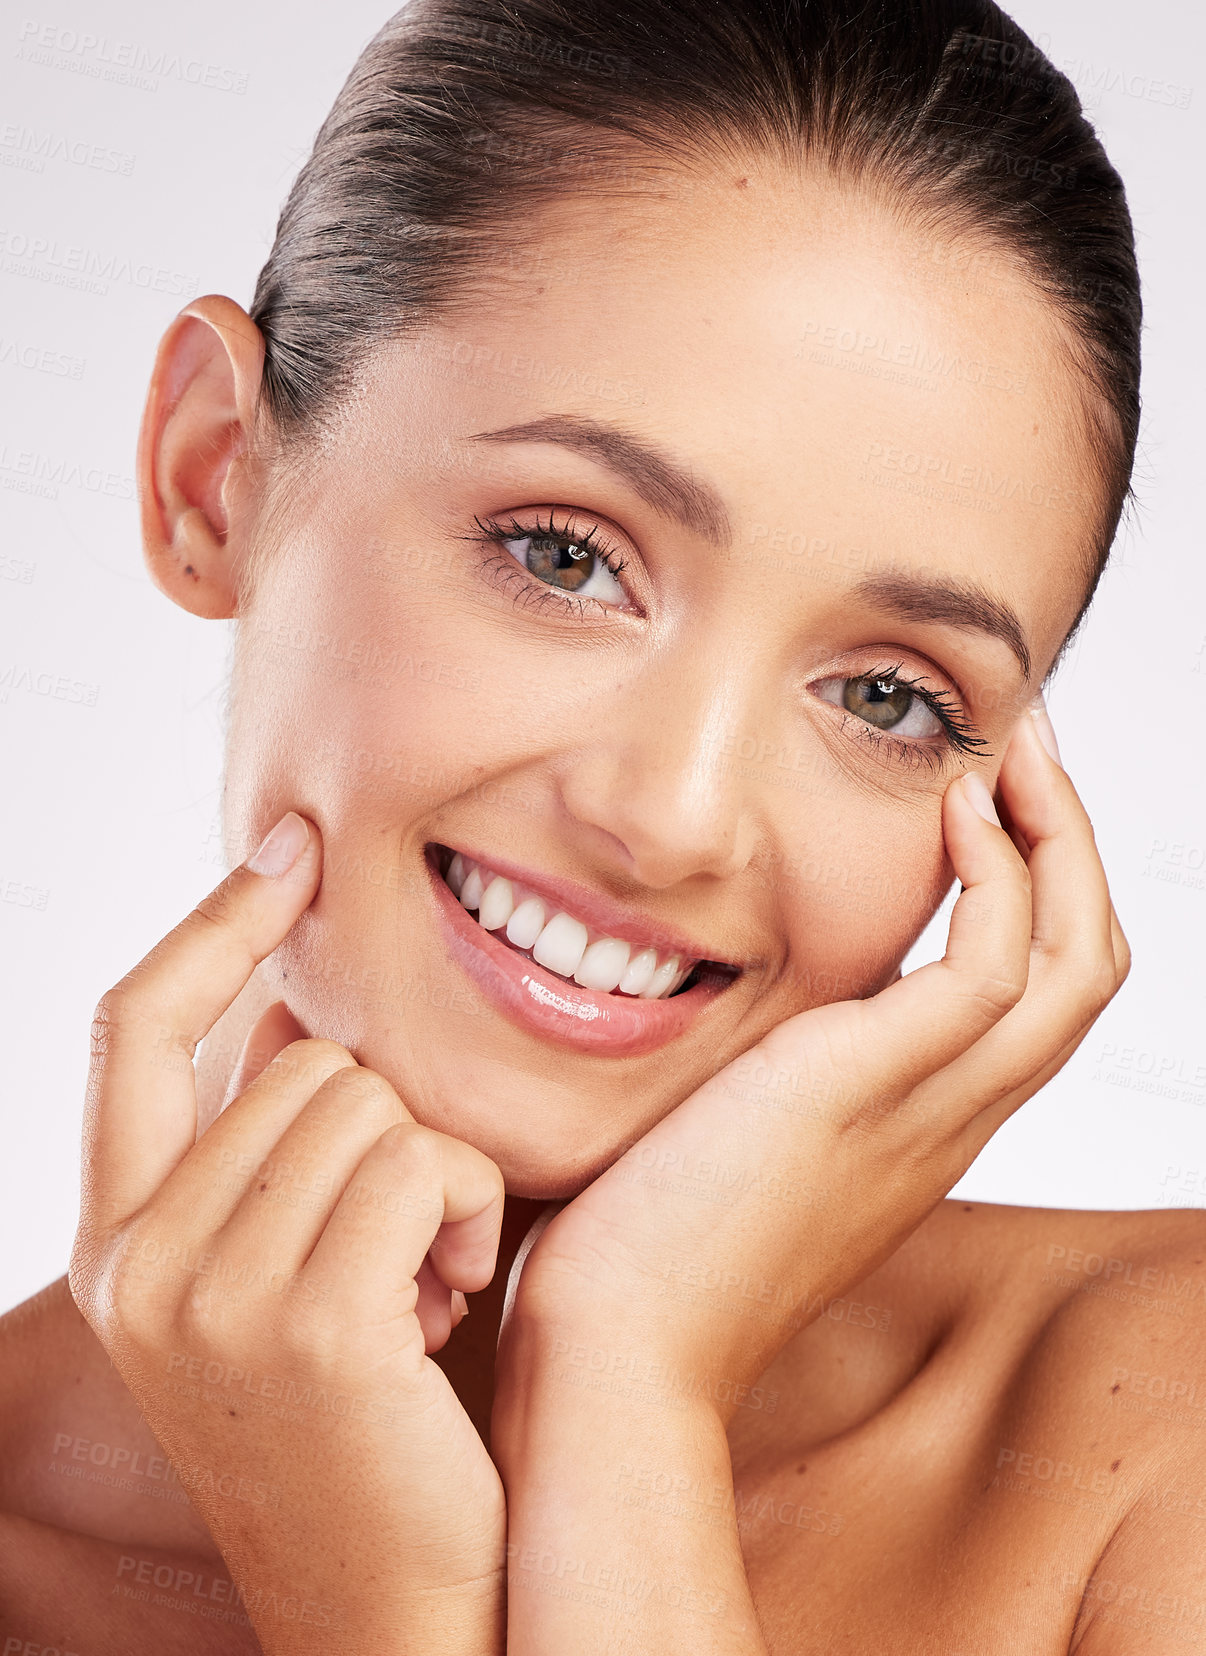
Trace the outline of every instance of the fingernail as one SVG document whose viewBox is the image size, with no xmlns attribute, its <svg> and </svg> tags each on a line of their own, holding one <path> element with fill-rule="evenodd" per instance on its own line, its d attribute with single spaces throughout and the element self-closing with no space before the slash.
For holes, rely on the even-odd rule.
<svg viewBox="0 0 1206 1656">
<path fill-rule="evenodd" d="M 245 866 L 253 872 L 267 876 L 281 876 L 295 864 L 308 842 L 309 833 L 307 824 L 299 814 L 291 810 L 285 814 L 265 838 L 257 850 L 247 861 Z"/>
<path fill-rule="evenodd" d="M 1041 695 L 1030 704 L 1029 711 L 1034 723 L 1035 729 L 1044 748 L 1053 760 L 1062 767 L 1062 763 L 1053 727 L 1043 699 Z"/>
<path fill-rule="evenodd" d="M 451 1297 L 453 1322 L 456 1323 L 468 1314 L 468 1307 L 465 1295 L 460 1290 L 452 1290 Z"/>
<path fill-rule="evenodd" d="M 982 778 L 976 772 L 967 772 L 962 780 L 962 785 L 967 801 L 983 819 L 996 826 L 1001 825 L 990 794 Z"/>
</svg>

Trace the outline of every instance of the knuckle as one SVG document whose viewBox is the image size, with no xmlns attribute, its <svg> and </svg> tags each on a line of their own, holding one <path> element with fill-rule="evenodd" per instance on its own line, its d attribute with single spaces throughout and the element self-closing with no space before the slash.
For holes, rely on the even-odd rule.
<svg viewBox="0 0 1206 1656">
<path fill-rule="evenodd" d="M 400 1099 L 388 1081 L 376 1072 L 354 1063 L 336 1069 L 323 1084 L 324 1088 L 335 1090 L 366 1120 L 380 1122 L 382 1130 L 406 1119 Z"/>
<path fill-rule="evenodd" d="M 81 1225 L 74 1242 L 67 1272 L 68 1287 L 74 1302 L 87 1323 L 94 1328 L 100 1309 L 100 1286 L 101 1268 L 96 1247 Z"/>
<path fill-rule="evenodd" d="M 131 1250 L 124 1248 L 108 1260 L 91 1287 L 90 1322 L 101 1341 L 108 1349 L 149 1348 L 157 1343 L 165 1321 L 165 1307 L 157 1273 L 142 1266 Z"/>
<path fill-rule="evenodd" d="M 384 1130 L 379 1141 L 383 1149 L 388 1152 L 392 1161 L 401 1165 L 405 1175 L 410 1179 L 433 1179 L 442 1173 L 443 1155 L 440 1133 L 412 1121 L 395 1121 Z"/>
<path fill-rule="evenodd" d="M 1116 994 L 1121 982 L 1113 956 L 1109 959 L 1099 957 L 1087 973 L 1084 988 L 1084 997 L 1088 1016 L 1095 1017 L 1100 1014 Z"/>
<path fill-rule="evenodd" d="M 97 1004 L 92 1016 L 92 1043 L 94 1052 L 103 1053 L 108 1050 L 114 1035 L 127 1027 L 132 1019 L 133 1011 L 127 980 L 123 980 L 106 991 Z"/>
<path fill-rule="evenodd" d="M 192 918 L 195 925 L 199 925 L 201 929 L 207 929 L 211 926 L 224 930 L 228 928 L 238 908 L 236 889 L 228 877 L 198 902 L 194 908 Z"/>
<path fill-rule="evenodd" d="M 341 1353 L 344 1337 L 338 1318 L 332 1316 L 331 1307 L 326 1295 L 317 1295 L 311 1298 L 299 1295 L 281 1307 L 275 1332 L 276 1341 L 290 1366 L 307 1366 L 317 1361 L 324 1366 L 332 1366 Z"/>
<path fill-rule="evenodd" d="M 179 1306 L 172 1321 L 172 1331 L 176 1343 L 181 1344 L 190 1352 L 209 1352 L 224 1348 L 227 1343 L 225 1336 L 225 1307 L 218 1304 L 210 1295 L 190 1295 Z"/>
<path fill-rule="evenodd" d="M 92 1062 L 99 1065 L 107 1062 L 118 1043 L 123 1040 L 137 1039 L 152 1042 L 156 1051 L 169 1060 L 173 1054 L 183 1051 L 190 1061 L 195 1049 L 194 1043 L 156 1015 L 140 987 L 141 975 L 136 968 L 102 996 L 93 1013 L 90 1036 Z"/>
<path fill-rule="evenodd" d="M 346 1048 L 333 1040 L 317 1037 L 308 1037 L 291 1042 L 273 1059 L 271 1067 L 276 1074 L 305 1082 L 312 1080 L 316 1086 L 343 1069 L 358 1068 L 356 1060 Z"/>
<path fill-rule="evenodd" d="M 994 1022 L 1004 1016 L 1018 1004 L 1025 992 L 1027 981 L 1027 975 L 1017 972 L 1004 971 L 1000 973 L 983 974 L 968 984 L 966 992 L 969 1000 Z"/>
<path fill-rule="evenodd" d="M 481 1159 L 483 1181 L 491 1188 L 491 1200 L 501 1204 L 505 1201 L 506 1190 L 504 1176 L 498 1165 L 490 1158 L 479 1152 Z"/>
<path fill-rule="evenodd" d="M 343 1200 L 377 1208 L 386 1212 L 440 1222 L 444 1211 L 444 1179 L 442 1135 L 411 1121 L 392 1123 L 380 1134 L 364 1170 L 349 1188 Z"/>
</svg>

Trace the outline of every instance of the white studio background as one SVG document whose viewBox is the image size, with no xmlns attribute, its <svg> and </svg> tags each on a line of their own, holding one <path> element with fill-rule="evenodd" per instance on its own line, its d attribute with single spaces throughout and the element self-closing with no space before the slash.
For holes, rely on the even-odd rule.
<svg viewBox="0 0 1206 1656">
<path fill-rule="evenodd" d="M 0 927 L 4 933 L 0 1086 L 0 1310 L 64 1272 L 77 1212 L 80 1123 L 91 1013 L 96 1002 L 224 873 L 217 829 L 222 707 L 230 624 L 194 620 L 157 593 L 142 568 L 133 477 L 138 423 L 158 337 L 189 297 L 216 290 L 248 305 L 284 196 L 356 54 L 389 14 L 388 0 L 245 1 L 58 0 L 0 14 L 0 512 L 0 719 L 3 725 Z M 1206 804 L 1198 698 L 1206 691 L 1206 582 L 1195 492 L 1204 359 L 1199 309 L 1204 247 L 1195 158 L 1206 154 L 1206 26 L 1193 0 L 1023 0 L 1008 9 L 1076 83 L 1126 184 L 1138 232 L 1147 317 L 1138 515 L 1121 536 L 1088 626 L 1053 686 L 1050 704 L 1065 761 L 1088 808 L 1135 961 L 1130 979 L 1066 1069 L 997 1135 L 958 1189 L 975 1199 L 1070 1208 L 1206 1207 L 1206 1058 L 1200 949 L 1206 915 Z M 167 71 L 129 76 L 130 47 Z M 910 960 L 942 953 L 937 921 Z M 83 258 L 109 277 L 75 276 Z"/>
</svg>

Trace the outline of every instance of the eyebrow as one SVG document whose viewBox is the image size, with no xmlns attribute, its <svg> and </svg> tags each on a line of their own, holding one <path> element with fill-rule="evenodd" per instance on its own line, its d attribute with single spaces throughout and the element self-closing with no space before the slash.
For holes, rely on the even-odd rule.
<svg viewBox="0 0 1206 1656">
<path fill-rule="evenodd" d="M 613 425 L 570 414 L 555 414 L 488 432 L 474 433 L 468 440 L 505 443 L 538 442 L 555 443 L 595 459 L 624 479 L 645 503 L 720 547 L 731 541 L 730 520 L 721 496 L 710 485 L 700 482 L 685 467 L 649 441 L 625 432 Z"/>
<path fill-rule="evenodd" d="M 1004 642 L 1017 660 L 1027 683 L 1032 675 L 1032 659 L 1020 620 L 1012 607 L 977 584 L 961 582 L 952 577 L 926 577 L 905 573 L 870 575 L 851 589 L 851 594 L 906 620 L 943 623 L 961 629 L 983 632 Z"/>
<path fill-rule="evenodd" d="M 491 431 L 471 434 L 469 441 L 507 443 L 550 442 L 595 459 L 625 480 L 646 503 L 719 547 L 730 545 L 732 537 L 730 519 L 720 494 L 652 443 L 610 424 L 571 414 L 553 414 Z M 942 623 L 964 630 L 983 632 L 1004 642 L 1018 661 L 1025 680 L 1031 679 L 1032 659 L 1019 618 L 1010 605 L 977 584 L 946 577 L 926 577 L 902 572 L 866 576 L 849 593 L 905 620 Z"/>
</svg>

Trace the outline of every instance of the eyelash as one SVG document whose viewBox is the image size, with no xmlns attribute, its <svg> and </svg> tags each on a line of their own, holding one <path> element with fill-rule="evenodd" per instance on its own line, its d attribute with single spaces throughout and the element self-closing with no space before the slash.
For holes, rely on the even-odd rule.
<svg viewBox="0 0 1206 1656">
<path fill-rule="evenodd" d="M 512 516 L 505 525 L 493 519 L 473 517 L 483 540 L 502 548 L 506 541 L 541 535 L 569 541 L 593 554 L 615 578 L 627 567 L 627 559 L 607 548 L 596 524 L 584 534 L 573 533 L 568 526 L 556 526 L 551 508 L 548 523 L 543 525 L 538 519 L 532 524 L 521 524 Z M 588 603 L 606 615 L 614 608 L 593 597 L 585 599 L 559 590 L 526 574 L 511 553 L 502 550 L 488 560 L 489 566 L 495 566 L 494 577 L 501 584 L 507 584 L 517 576 L 521 582 L 512 602 L 539 605 L 550 599 L 562 609 L 575 611 L 581 619 Z"/>
<path fill-rule="evenodd" d="M 950 755 L 960 753 L 988 759 L 987 741 L 958 709 L 958 705 L 947 692 L 926 688 L 919 678 L 908 679 L 902 676 L 903 663 L 897 663 L 857 674 L 846 675 L 844 682 L 873 682 L 894 684 L 911 692 L 933 713 L 943 727 L 943 751 L 937 752 L 920 739 L 907 740 L 885 732 L 877 732 L 873 726 L 849 713 L 846 719 L 860 726 L 859 739 L 870 740 L 880 751 L 888 750 L 892 756 L 911 764 L 926 763 L 940 767 Z"/>
<path fill-rule="evenodd" d="M 943 749 L 940 753 L 920 739 L 906 739 L 879 730 L 849 713 L 845 720 L 859 726 L 858 737 L 903 763 L 941 768 L 955 752 L 989 759 L 986 742 L 947 692 L 926 688 L 919 678 L 909 679 L 902 677 L 903 663 L 899 662 L 858 674 L 846 675 L 844 682 L 876 682 L 893 684 L 910 691 L 933 713 L 943 727 Z M 503 547 L 506 541 L 540 535 L 567 540 L 593 553 L 615 578 L 627 567 L 627 560 L 604 545 L 597 524 L 584 534 L 572 533 L 568 526 L 557 526 L 551 507 L 547 523 L 521 524 L 512 516 L 505 524 L 490 518 L 473 517 L 481 536 L 459 537 Z M 488 566 L 497 566 L 493 577 L 503 586 L 518 577 L 520 585 L 512 601 L 540 604 L 551 599 L 560 609 L 583 615 L 586 602 L 607 614 L 613 607 L 594 597 L 586 600 L 563 592 L 528 575 L 510 552 L 501 551 L 488 560 Z"/>
</svg>

